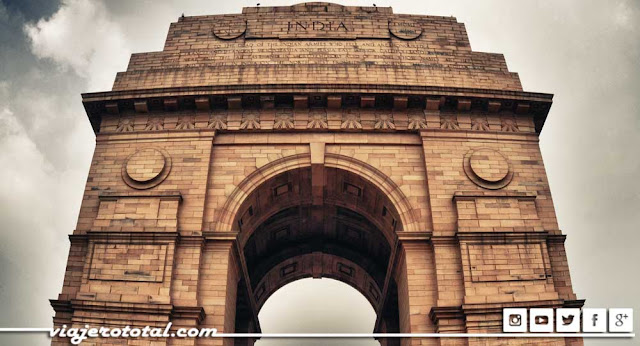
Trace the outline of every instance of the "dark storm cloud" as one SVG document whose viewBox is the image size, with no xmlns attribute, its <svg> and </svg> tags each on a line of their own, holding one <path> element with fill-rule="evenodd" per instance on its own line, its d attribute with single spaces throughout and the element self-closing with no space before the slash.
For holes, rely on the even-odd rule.
<svg viewBox="0 0 640 346">
<path fill-rule="evenodd" d="M 25 16 L 19 11 L 11 10 L 0 2 L 0 48 L 0 78 L 4 79 L 16 76 L 18 74 L 23 73 L 30 63 L 33 63 L 35 60 L 29 52 L 29 48 L 26 41 L 26 37 L 23 31 L 23 26 L 25 22 Z M 28 59 L 25 62 L 24 58 Z"/>
<path fill-rule="evenodd" d="M 54 0 L 2 0 L 0 3 L 3 3 L 9 12 L 13 15 L 21 14 L 27 21 L 37 20 L 43 17 L 47 17 L 54 13 L 60 7 L 60 1 Z"/>
</svg>

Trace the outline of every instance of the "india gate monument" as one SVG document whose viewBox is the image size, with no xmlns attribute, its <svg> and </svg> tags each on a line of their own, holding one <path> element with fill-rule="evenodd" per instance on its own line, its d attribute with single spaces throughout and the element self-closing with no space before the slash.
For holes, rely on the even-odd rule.
<svg viewBox="0 0 640 346">
<path fill-rule="evenodd" d="M 163 51 L 133 54 L 125 71 L 117 74 L 111 91 L 82 94 L 82 101 L 97 138 L 76 228 L 69 237 L 70 249 L 62 291 L 52 302 L 55 326 L 139 326 L 217 328 L 219 333 L 261 333 L 258 313 L 269 296 L 288 283 L 304 278 L 330 278 L 349 284 L 367 298 L 377 315 L 373 333 L 502 333 L 504 308 L 582 307 L 572 288 L 564 246 L 565 237 L 559 229 L 539 145 L 539 136 L 552 103 L 552 94 L 523 91 L 518 74 L 509 71 L 503 55 L 472 51 L 464 25 L 452 17 L 394 14 L 390 7 L 356 7 L 316 2 L 278 7 L 246 7 L 238 14 L 181 17 L 170 25 Z M 524 338 L 379 338 L 380 345 L 582 345 L 580 338 Z M 256 338 L 96 338 L 83 344 L 121 345 L 252 345 Z M 69 339 L 56 337 L 53 345 L 69 345 Z"/>
</svg>

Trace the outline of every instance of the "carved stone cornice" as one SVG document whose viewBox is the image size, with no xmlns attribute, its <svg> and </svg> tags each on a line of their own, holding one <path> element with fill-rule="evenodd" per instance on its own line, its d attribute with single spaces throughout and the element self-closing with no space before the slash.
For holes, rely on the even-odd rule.
<svg viewBox="0 0 640 346">
<path fill-rule="evenodd" d="M 180 235 L 178 238 L 178 243 L 180 246 L 187 247 L 200 247 L 204 246 L 205 242 L 205 240 L 204 236 L 200 235 Z"/>
<path fill-rule="evenodd" d="M 435 246 L 442 246 L 455 245 L 459 243 L 458 237 L 454 236 L 433 236 L 431 239 L 431 243 Z"/>
<path fill-rule="evenodd" d="M 427 241 L 431 240 L 432 236 L 432 231 L 410 232 L 405 231 L 405 232 L 397 232 L 398 240 L 401 243 L 420 241 Z"/>
<path fill-rule="evenodd" d="M 536 193 L 530 192 L 506 191 L 507 190 L 497 191 L 488 191 L 485 190 L 481 191 L 456 191 L 452 198 L 454 201 L 463 200 L 474 200 L 477 198 L 487 197 L 494 198 L 515 198 L 524 200 L 531 199 L 536 199 L 537 195 Z"/>
<path fill-rule="evenodd" d="M 580 299 L 578 300 L 565 300 L 563 304 L 563 307 L 566 308 L 581 308 L 584 306 L 585 300 L 586 299 Z"/>
<path fill-rule="evenodd" d="M 55 312 L 58 313 L 71 312 L 73 311 L 71 303 L 69 300 L 58 300 L 50 299 L 50 303 Z"/>
<path fill-rule="evenodd" d="M 429 316 L 436 328 L 436 332 L 441 333 L 462 333 L 466 331 L 466 319 L 461 306 L 451 306 L 449 307 L 434 307 L 429 311 Z"/>
<path fill-rule="evenodd" d="M 123 242 L 167 242 L 176 241 L 179 237 L 178 232 L 140 232 L 98 231 L 89 231 L 87 234 L 81 237 L 86 237 L 87 240 L 96 241 Z"/>
<path fill-rule="evenodd" d="M 429 315 L 434 324 L 438 324 L 438 321 L 446 319 L 463 319 L 464 317 L 462 306 L 451 306 L 449 307 L 435 307 L 431 308 Z"/>
<path fill-rule="evenodd" d="M 206 241 L 236 241 L 238 236 L 239 232 L 231 231 L 226 232 L 224 231 L 206 231 L 202 233 L 202 234 Z"/>
<path fill-rule="evenodd" d="M 462 309 L 465 315 L 474 314 L 482 314 L 497 313 L 502 314 L 502 310 L 505 308 L 555 308 L 564 306 L 564 301 L 560 299 L 555 300 L 524 301 L 516 302 L 493 303 L 483 304 L 463 304 Z"/>
<path fill-rule="evenodd" d="M 170 315 L 173 309 L 173 305 L 169 304 L 130 303 L 115 302 L 88 300 L 71 299 L 70 302 L 72 311 L 77 311 L 77 310 L 98 312 L 103 313 L 117 313 L 119 314 L 124 313 L 140 314 L 163 315 Z"/>
<path fill-rule="evenodd" d="M 284 106 L 288 108 L 301 109 L 323 107 L 334 110 L 345 107 L 405 110 L 409 108 L 431 112 L 448 111 L 459 113 L 467 113 L 476 111 L 489 114 L 499 102 L 500 115 L 507 114 L 509 119 L 502 121 L 510 123 L 503 130 L 511 133 L 518 130 L 517 124 L 512 119 L 518 116 L 533 116 L 536 124 L 536 132 L 540 131 L 551 105 L 552 95 L 548 94 L 517 91 L 425 86 L 318 84 L 291 85 L 266 84 L 262 85 L 187 87 L 180 87 L 88 93 L 82 95 L 85 108 L 95 132 L 99 133 L 102 116 L 107 114 L 114 115 L 127 113 L 147 115 L 154 119 L 160 114 L 165 114 L 177 111 L 192 111 L 205 112 L 217 109 L 233 109 L 267 110 Z M 456 116 L 443 114 L 444 118 L 439 121 L 438 129 L 469 130 L 459 128 Z M 254 112 L 251 119 L 255 119 L 255 124 L 239 129 L 256 131 L 272 129 L 262 129 L 258 111 Z M 401 130 L 391 123 L 389 126 L 379 126 L 378 130 L 394 131 Z M 120 128 L 125 132 L 133 130 L 132 126 Z M 183 131 L 191 127 L 179 126 L 178 130 Z M 161 107 L 149 107 L 150 104 L 165 105 Z M 228 130 L 217 125 L 216 129 L 224 131 Z M 410 125 L 408 130 L 420 129 Z M 160 130 L 166 130 L 165 123 Z M 307 127 L 311 131 L 317 127 Z"/>
<path fill-rule="evenodd" d="M 562 234 L 549 234 L 547 238 L 547 242 L 550 243 L 560 244 L 564 244 L 566 239 L 566 235 Z"/>
<path fill-rule="evenodd" d="M 87 243 L 89 238 L 87 235 L 88 234 L 70 234 L 68 237 L 71 244 L 85 244 Z"/>
<path fill-rule="evenodd" d="M 398 91 L 393 95 L 424 95 L 441 103 L 439 97 L 454 96 L 460 96 L 464 98 L 487 98 L 494 95 L 493 103 L 499 100 L 516 100 L 551 103 L 553 94 L 520 91 L 453 87 L 380 84 L 256 84 L 254 85 L 223 85 L 174 87 L 150 89 L 124 90 L 84 93 L 82 95 L 84 103 L 100 101 L 132 100 L 158 97 L 163 98 L 173 96 L 177 97 L 219 95 L 232 94 L 235 98 L 239 94 L 253 94 L 264 93 L 268 90 L 279 93 L 294 93 L 298 95 L 310 92 L 335 94 L 340 93 L 363 93 L 384 94 L 388 91 Z M 502 107 L 508 106 L 503 103 Z"/>
<path fill-rule="evenodd" d="M 50 300 L 50 304 L 56 313 L 72 313 L 76 311 L 81 311 L 105 314 L 105 319 L 109 318 L 108 313 L 119 314 L 127 313 L 129 314 L 165 316 L 169 319 L 174 319 L 191 320 L 196 324 L 202 323 L 206 315 L 203 307 L 199 306 L 177 306 L 170 304 L 129 303 L 101 301 L 74 299 L 70 300 Z M 144 322 L 144 319 L 139 320 Z"/>
<path fill-rule="evenodd" d="M 199 306 L 173 306 L 171 313 L 171 319 L 181 319 L 192 320 L 196 324 L 200 324 L 204 319 L 206 315 L 203 307 Z"/>
<path fill-rule="evenodd" d="M 116 200 L 122 198 L 159 198 L 162 200 L 175 200 L 182 201 L 182 194 L 178 191 L 166 191 L 162 192 L 150 191 L 133 191 L 131 192 L 102 192 L 99 194 L 99 198 L 101 201 L 108 200 Z"/>
<path fill-rule="evenodd" d="M 543 242 L 547 240 L 548 234 L 547 232 L 458 232 L 457 237 L 460 241 L 469 242 L 475 242 L 496 244 L 515 243 L 526 243 Z"/>
</svg>

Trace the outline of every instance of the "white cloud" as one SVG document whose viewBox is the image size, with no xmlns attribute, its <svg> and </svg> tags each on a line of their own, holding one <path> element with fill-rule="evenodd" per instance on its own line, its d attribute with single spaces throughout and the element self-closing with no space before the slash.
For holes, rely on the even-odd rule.
<svg viewBox="0 0 640 346">
<path fill-rule="evenodd" d="M 67 234 L 71 233 L 77 217 L 81 199 L 91 145 L 77 145 L 89 142 L 84 133 L 74 127 L 72 131 L 56 131 L 66 139 L 63 143 L 48 143 L 39 134 L 23 124 L 22 118 L 35 116 L 26 112 L 15 113 L 11 108 L 4 106 L 0 111 L 0 196 L 0 217 L 1 222 L 0 243 L 0 281 L 11 285 L 0 285 L 0 304 L 4 310 L 0 317 L 0 325 L 5 327 L 46 326 L 51 323 L 52 311 L 47 300 L 56 297 L 61 287 L 68 248 Z M 14 87 L 9 83 L 0 80 L 0 104 L 20 109 L 28 109 L 14 102 L 9 102 L 7 88 Z M 43 149 L 49 146 L 57 148 L 72 146 L 80 149 L 74 154 L 68 153 L 57 155 L 62 162 L 57 162 Z M 56 107 L 54 113 L 63 113 L 51 99 L 42 99 L 42 105 L 32 99 L 33 109 L 43 109 L 44 105 Z M 46 116 L 42 121 L 43 127 L 56 120 Z M 35 338 L 28 343 L 35 344 Z"/>
<path fill-rule="evenodd" d="M 29 267 L 30 271 L 22 274 L 27 280 L 23 282 L 17 282 L 15 286 L 19 286 L 25 289 L 24 296 L 30 296 L 32 291 L 38 291 L 47 286 L 47 281 L 60 282 L 53 274 L 37 270 L 36 268 L 46 268 L 45 263 L 64 261 L 64 255 L 51 256 L 62 243 L 57 237 L 59 233 L 56 228 L 62 225 L 60 218 L 56 217 L 58 205 L 55 200 L 60 201 L 60 197 L 68 195 L 61 190 L 63 177 L 55 172 L 54 168 L 50 165 L 12 112 L 7 108 L 0 110 L 0 167 L 4 167 L 0 172 L 0 214 L 4 231 L 0 233 L 0 247 L 3 257 L 10 258 Z M 32 302 L 28 304 L 41 309 L 46 306 L 41 302 Z M 7 299 L 0 294 L 0 301 Z M 52 199 L 57 193 L 59 197 Z M 31 267 L 30 262 L 36 265 Z M 37 318 L 41 324 L 42 319 Z M 34 249 L 39 249 L 29 254 Z"/>
<path fill-rule="evenodd" d="M 20 171 L 22 174 L 26 168 L 32 168 L 31 162 L 45 171 L 50 171 L 46 164 L 42 154 L 37 150 L 36 146 L 29 138 L 24 128 L 16 118 L 11 110 L 5 108 L 0 111 L 0 145 L 3 149 L 0 153 L 0 165 L 3 165 L 4 169 L 0 171 L 0 184 L 7 184 L 6 179 L 1 179 L 6 177 L 13 171 Z M 22 177 L 12 177 L 14 181 L 22 180 L 30 178 L 23 175 Z M 21 184 L 15 185 L 11 184 L 12 189 L 16 189 L 23 190 Z M 30 163 L 27 167 L 22 166 L 26 163 Z M 10 189 L 0 189 L 0 191 L 6 191 Z M 32 185 L 28 183 L 24 185 Z"/>
<path fill-rule="evenodd" d="M 110 18 L 108 11 L 102 2 L 98 1 L 72 0 L 64 0 L 59 10 L 50 18 L 40 20 L 36 23 L 30 23 L 25 25 L 24 29 L 30 40 L 32 52 L 39 58 L 48 58 L 58 63 L 60 68 L 71 69 L 80 76 L 88 79 L 89 89 L 95 91 L 110 90 L 114 79 L 115 72 L 125 69 L 130 52 L 127 46 L 127 41 L 118 24 Z"/>
<path fill-rule="evenodd" d="M 634 20 L 634 17 L 637 16 L 636 9 L 629 4 L 627 0 L 619 3 L 614 7 L 613 12 L 613 19 L 615 24 L 619 26 L 624 28 L 629 29 L 637 28 L 637 24 Z"/>
<path fill-rule="evenodd" d="M 0 99 L 5 99 L 9 92 L 9 83 L 8 81 L 0 80 Z"/>
</svg>

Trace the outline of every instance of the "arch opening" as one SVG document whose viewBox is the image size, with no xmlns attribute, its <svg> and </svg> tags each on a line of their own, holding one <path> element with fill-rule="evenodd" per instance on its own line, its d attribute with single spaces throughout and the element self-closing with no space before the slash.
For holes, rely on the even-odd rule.
<svg viewBox="0 0 640 346">
<path fill-rule="evenodd" d="M 289 283 L 277 290 L 273 295 L 269 297 L 260 310 L 259 317 L 263 333 L 370 333 L 373 329 L 376 319 L 376 311 L 367 299 L 361 293 L 350 286 L 337 280 L 325 278 L 321 279 L 306 278 Z M 338 340 L 332 339 L 262 339 L 256 342 L 255 346 L 298 345 L 312 346 L 329 345 L 362 346 L 377 346 L 381 344 L 372 338 L 368 339 L 344 339 Z"/>
<path fill-rule="evenodd" d="M 397 232 L 404 230 L 400 215 L 395 205 L 381 188 L 364 177 L 343 169 L 323 166 L 320 174 L 312 166 L 294 168 L 271 177 L 254 188 L 241 203 L 232 224 L 238 235 L 238 245 L 246 267 L 246 277 L 239 282 L 236 324 L 236 329 L 241 329 L 247 316 L 250 297 L 242 297 L 242 285 L 249 285 L 256 309 L 260 311 L 276 292 L 295 282 L 306 282 L 307 278 L 339 281 L 354 289 L 366 298 L 376 317 L 368 332 L 374 332 L 374 327 L 389 332 L 398 331 L 398 304 L 396 284 L 392 274 L 397 245 Z"/>
</svg>

